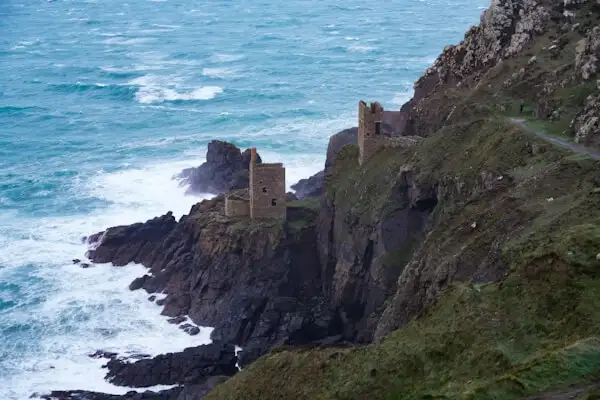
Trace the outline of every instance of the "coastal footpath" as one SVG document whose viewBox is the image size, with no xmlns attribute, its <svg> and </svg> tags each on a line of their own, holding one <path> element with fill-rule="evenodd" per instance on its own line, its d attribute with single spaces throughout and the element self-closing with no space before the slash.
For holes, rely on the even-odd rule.
<svg viewBox="0 0 600 400">
<path fill-rule="evenodd" d="M 600 147 L 598 71 L 600 67 L 600 4 L 594 0 L 495 0 L 458 46 L 448 46 L 415 85 L 414 97 L 394 115 L 384 143 L 411 142 L 405 146 L 381 145 L 364 158 L 359 129 L 347 129 L 331 138 L 325 170 L 295 186 L 298 193 L 287 195 L 285 219 L 255 219 L 225 215 L 226 194 L 248 186 L 249 152 L 222 142 L 211 143 L 206 164 L 181 174 L 196 192 L 208 187 L 220 195 L 197 204 L 178 221 L 169 213 L 143 223 L 111 228 L 89 237 L 89 261 L 126 268 L 131 261 L 145 265 L 149 272 L 131 283 L 130 290 L 146 290 L 176 324 L 188 319 L 197 325 L 214 327 L 212 344 L 134 362 L 107 353 L 107 379 L 117 385 L 142 388 L 159 384 L 177 385 L 170 390 L 114 396 L 87 392 L 52 392 L 46 399 L 262 399 L 405 399 L 428 398 L 469 399 L 593 399 L 600 395 L 600 230 L 600 163 L 594 156 Z"/>
</svg>

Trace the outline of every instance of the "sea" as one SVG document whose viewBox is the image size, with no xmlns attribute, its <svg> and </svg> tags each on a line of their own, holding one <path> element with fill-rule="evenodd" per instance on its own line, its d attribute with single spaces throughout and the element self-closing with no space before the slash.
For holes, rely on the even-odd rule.
<svg viewBox="0 0 600 400">
<path fill-rule="evenodd" d="M 104 382 L 103 362 L 87 356 L 99 349 L 125 354 L 158 354 L 210 342 L 209 327 L 193 338 L 169 323 L 143 291 L 128 291 L 128 283 L 145 272 L 141 264 L 118 267 L 99 265 L 85 270 L 72 262 L 75 258 L 83 259 L 86 248 L 81 238 L 111 226 L 143 221 L 171 210 L 180 217 L 201 197 L 188 196 L 173 176 L 183 169 L 203 163 L 207 144 L 212 138 L 231 141 L 243 148 L 255 145 L 266 162 L 284 162 L 287 168 L 287 186 L 322 169 L 329 136 L 356 123 L 358 100 L 379 101 L 388 109 L 397 109 L 412 95 L 412 85 L 447 44 L 459 43 L 468 27 L 477 23 L 489 0 L 286 0 L 0 0 L 0 400 L 20 400 L 55 389 L 86 389 L 118 394 L 130 390 Z"/>
</svg>

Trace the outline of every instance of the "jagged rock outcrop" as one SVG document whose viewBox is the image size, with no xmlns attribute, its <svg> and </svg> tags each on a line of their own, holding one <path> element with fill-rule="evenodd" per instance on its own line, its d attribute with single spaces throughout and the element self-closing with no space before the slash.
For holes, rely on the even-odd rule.
<svg viewBox="0 0 600 400">
<path fill-rule="evenodd" d="M 187 384 L 199 384 L 211 376 L 231 376 L 237 372 L 236 364 L 237 360 L 234 346 L 220 343 L 213 343 L 208 345 L 187 348 L 180 352 L 163 354 L 152 358 L 139 360 L 133 363 L 115 359 L 110 360 L 106 365 L 108 369 L 107 380 L 115 385 L 131 387 L 148 387 L 158 385 Z"/>
<path fill-rule="evenodd" d="M 198 325 L 215 327 L 212 339 L 239 345 L 248 353 L 242 358 L 247 363 L 273 346 L 281 344 L 306 343 L 340 333 L 336 315 L 323 300 L 321 276 L 316 246 L 316 233 L 311 213 L 289 212 L 287 227 L 279 221 L 252 221 L 248 219 L 230 219 L 223 215 L 224 200 L 221 196 L 194 205 L 189 213 L 176 222 L 170 213 L 142 224 L 111 228 L 90 238 L 92 246 L 87 256 L 95 262 L 112 262 L 116 265 L 124 265 L 130 262 L 140 263 L 149 268 L 149 273 L 131 283 L 130 289 L 142 288 L 151 293 L 160 292 L 167 294 L 164 304 L 163 314 L 173 317 L 187 315 Z"/>
<path fill-rule="evenodd" d="M 353 127 L 339 132 L 331 136 L 328 145 L 324 170 L 317 173 L 309 178 L 303 179 L 290 187 L 295 191 L 295 192 L 299 199 L 314 197 L 319 197 L 323 192 L 323 183 L 326 172 L 333 164 L 337 153 L 345 146 L 351 144 L 356 145 L 357 141 L 357 128 Z"/>
<path fill-rule="evenodd" d="M 181 400 L 180 395 L 182 391 L 181 387 L 175 388 L 158 392 L 149 391 L 141 392 L 132 391 L 122 395 L 114 395 L 103 393 L 79 390 L 67 391 L 52 391 L 51 393 L 42 395 L 41 396 L 33 395 L 32 398 L 40 398 L 44 400 Z"/>
<path fill-rule="evenodd" d="M 131 391 L 123 395 L 114 395 L 96 392 L 76 390 L 70 391 L 53 391 L 50 393 L 32 398 L 40 398 L 46 400 L 198 400 L 205 396 L 219 384 L 227 380 L 229 376 L 212 376 L 200 383 L 192 384 L 188 384 L 157 392 L 151 391 L 147 391 L 141 392 Z"/>
<path fill-rule="evenodd" d="M 585 108 L 572 120 L 571 125 L 575 135 L 575 141 L 578 143 L 592 145 L 600 143 L 600 96 L 589 96 L 586 100 Z"/>
<path fill-rule="evenodd" d="M 295 184 L 290 187 L 295 191 L 295 194 L 298 199 L 302 199 L 314 197 L 319 197 L 323 192 L 323 182 L 325 175 L 325 171 L 320 171 L 308 178 L 302 179 Z"/>
<path fill-rule="evenodd" d="M 576 51 L 575 60 L 575 66 L 578 73 L 582 79 L 587 80 L 598 72 L 598 70 L 600 59 L 600 27 L 596 25 L 593 29 L 589 30 L 585 38 L 581 39 L 577 44 L 575 51 Z"/>
<path fill-rule="evenodd" d="M 428 185 L 422 186 L 414 181 L 409 167 L 390 181 L 385 179 L 384 198 L 367 200 L 374 193 L 367 193 L 369 185 L 364 185 L 354 181 L 362 176 L 357 168 L 357 151 L 345 151 L 344 157 L 332 172 L 331 180 L 336 181 L 346 179 L 345 175 L 355 171 L 343 187 L 330 186 L 323 200 L 319 221 L 319 250 L 328 299 L 333 307 L 339 308 L 344 322 L 344 337 L 355 342 L 367 342 L 371 341 L 386 300 L 395 292 L 398 278 L 425 230 L 428 217 L 437 203 L 435 190 Z"/>
<path fill-rule="evenodd" d="M 206 157 L 206 162 L 198 167 L 185 169 L 175 177 L 181 180 L 181 184 L 185 185 L 189 185 L 188 193 L 194 193 L 215 194 L 226 193 L 232 190 L 247 188 L 249 183 L 249 174 L 250 152 L 248 148 L 242 153 L 238 147 L 231 143 L 217 140 L 214 140 L 209 143 Z M 262 163 L 261 158 L 257 154 L 257 163 Z"/>
</svg>

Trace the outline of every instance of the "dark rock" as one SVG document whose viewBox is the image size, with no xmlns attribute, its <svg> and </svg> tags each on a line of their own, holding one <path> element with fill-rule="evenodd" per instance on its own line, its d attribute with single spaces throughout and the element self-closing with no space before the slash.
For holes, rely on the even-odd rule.
<svg viewBox="0 0 600 400">
<path fill-rule="evenodd" d="M 123 395 L 116 395 L 94 392 L 77 390 L 69 391 L 53 391 L 49 394 L 41 395 L 34 394 L 30 398 L 40 398 L 46 400 L 179 400 L 184 389 L 182 386 L 158 392 L 148 391 L 141 392 L 131 391 Z M 208 392 L 205 392 L 201 395 L 203 396 Z M 215 386 L 213 385 L 211 389 Z"/>
<path fill-rule="evenodd" d="M 247 188 L 249 184 L 249 174 L 250 150 L 248 149 L 242 153 L 239 148 L 233 144 L 222 141 L 214 140 L 209 143 L 206 158 L 206 162 L 196 168 L 189 168 L 184 170 L 174 178 L 180 179 L 183 185 L 189 185 L 188 193 L 210 193 L 215 194 L 226 193 L 232 190 Z M 262 162 L 259 155 L 257 155 L 257 164 Z"/>
<path fill-rule="evenodd" d="M 323 185 L 324 181 L 325 171 L 321 171 L 316 174 L 306 179 L 302 179 L 295 184 L 290 187 L 297 193 L 295 193 L 298 199 L 303 199 L 312 197 L 316 197 L 320 196 L 323 192 Z"/>
<path fill-rule="evenodd" d="M 249 347 L 244 349 L 238 353 L 238 364 L 240 368 L 244 368 L 252 363 L 262 356 L 265 352 L 265 349 L 261 347 Z"/>
<path fill-rule="evenodd" d="M 82 263 L 81 262 L 80 267 L 86 269 L 91 267 L 91 264 L 87 263 Z"/>
<path fill-rule="evenodd" d="M 138 360 L 142 359 L 151 358 L 151 355 L 147 354 L 140 353 L 138 354 L 134 354 L 127 357 L 127 359 L 131 359 Z"/>
<path fill-rule="evenodd" d="M 78 264 L 82 261 L 80 259 L 76 258 L 72 260 L 73 264 Z"/>
<path fill-rule="evenodd" d="M 153 302 L 156 300 L 156 295 L 152 295 L 148 297 L 148 301 Z"/>
<path fill-rule="evenodd" d="M 321 270 L 317 253 L 315 225 L 303 220 L 316 218 L 314 212 L 298 215 L 305 228 L 296 233 L 283 235 L 279 224 L 263 224 L 259 230 L 252 224 L 223 217 L 223 195 L 194 205 L 188 214 L 167 230 L 165 224 L 152 220 L 144 224 L 137 224 L 119 229 L 130 233 L 132 240 L 112 240 L 114 228 L 109 229 L 95 249 L 95 254 L 116 255 L 120 265 L 138 261 L 151 269 L 148 276 L 136 281 L 134 287 L 141 287 L 150 293 L 166 293 L 166 298 L 155 302 L 164 306 L 162 314 L 172 317 L 187 315 L 195 326 L 213 326 L 212 339 L 219 342 L 234 343 L 242 347 L 255 346 L 263 352 L 278 344 L 309 342 L 340 333 L 334 310 L 330 309 L 322 295 L 321 282 Z"/>
<path fill-rule="evenodd" d="M 108 352 L 101 350 L 97 350 L 95 353 L 87 355 L 91 358 L 99 359 L 100 358 L 113 359 L 117 357 L 119 355 L 116 353 L 112 352 Z"/>
<path fill-rule="evenodd" d="M 179 327 L 181 329 L 187 333 L 192 336 L 194 336 L 200 333 L 200 329 L 197 327 L 190 324 L 185 324 Z"/>
<path fill-rule="evenodd" d="M 203 383 L 199 384 L 191 385 L 185 385 L 182 391 L 181 391 L 177 400 L 195 400 L 199 399 L 207 394 L 212 390 L 218 385 L 226 381 L 230 377 L 226 376 L 214 376 L 206 379 Z"/>
<path fill-rule="evenodd" d="M 169 323 L 178 325 L 179 324 L 185 321 L 186 321 L 187 318 L 184 316 L 177 316 L 179 317 L 174 317 L 167 320 Z"/>
<path fill-rule="evenodd" d="M 150 275 L 144 275 L 144 276 L 134 279 L 130 285 L 129 284 L 129 289 L 133 291 L 133 290 L 137 290 L 143 287 L 146 282 L 152 278 Z"/>
<path fill-rule="evenodd" d="M 219 375 L 231 376 L 237 372 L 235 349 L 233 345 L 219 344 L 214 343 L 209 345 L 187 348 L 181 352 L 162 354 L 150 359 L 145 359 L 130 363 L 115 359 L 108 362 L 107 366 L 109 370 L 106 377 L 110 382 L 118 386 L 139 387 L 147 387 L 157 385 L 188 384 L 197 384 L 203 382 L 207 377 Z"/>
<path fill-rule="evenodd" d="M 87 253 L 87 257 L 95 263 L 106 263 L 111 262 L 116 266 L 122 266 L 132 262 L 138 262 L 146 264 L 152 259 L 160 256 L 156 251 L 152 251 L 152 246 L 157 246 L 174 229 L 177 224 L 171 212 L 162 216 L 154 218 L 144 223 L 139 223 L 131 225 L 114 227 L 100 233 L 90 236 L 90 249 Z"/>
<path fill-rule="evenodd" d="M 295 191 L 298 198 L 301 199 L 321 196 L 323 192 L 323 184 L 325 175 L 329 168 L 332 166 L 338 152 L 346 145 L 357 145 L 357 128 L 353 127 L 339 132 L 331 136 L 329 142 L 327 150 L 327 155 L 325 163 L 325 169 L 318 172 L 309 178 L 303 179 L 290 187 Z"/>
<path fill-rule="evenodd" d="M 358 130 L 357 126 L 352 128 L 349 128 L 339 132 L 330 137 L 327 149 L 327 152 L 325 164 L 325 172 L 333 165 L 337 154 L 344 146 L 349 145 L 357 145 L 357 134 Z"/>
</svg>

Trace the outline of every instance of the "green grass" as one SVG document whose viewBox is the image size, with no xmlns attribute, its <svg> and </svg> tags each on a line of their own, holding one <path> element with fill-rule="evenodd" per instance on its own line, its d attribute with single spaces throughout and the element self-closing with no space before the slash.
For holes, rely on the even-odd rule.
<svg viewBox="0 0 600 400">
<path fill-rule="evenodd" d="M 560 32 L 554 25 L 519 56 L 505 61 L 487 72 L 462 79 L 460 88 L 451 83 L 422 100 L 419 105 L 418 120 L 428 137 L 412 149 L 388 149 L 379 152 L 359 168 L 357 146 L 344 147 L 326 179 L 326 199 L 335 204 L 336 212 L 344 216 L 343 229 L 372 228 L 390 211 L 405 206 L 394 197 L 394 188 L 402 171 L 413 171 L 416 188 L 435 187 L 439 202 L 428 222 L 428 231 L 406 247 L 392 249 L 380 259 L 384 267 L 403 271 L 401 279 L 415 281 L 406 294 L 423 303 L 424 293 L 437 299 L 412 319 L 387 335 L 381 342 L 349 349 L 302 349 L 278 351 L 265 356 L 215 390 L 206 399 L 242 399 L 247 400 L 298 399 L 350 400 L 369 399 L 399 400 L 408 399 L 521 399 L 544 392 L 568 392 L 571 384 L 587 388 L 580 398 L 600 399 L 600 391 L 593 385 L 600 377 L 600 190 L 600 163 L 544 141 L 505 121 L 509 116 L 526 118 L 528 126 L 561 137 L 571 137 L 568 125 L 575 114 L 582 109 L 586 96 L 597 93 L 595 78 L 588 83 L 574 75 L 574 44 L 582 37 L 580 32 Z M 557 83 L 548 97 L 562 111 L 559 121 L 539 120 L 531 117 L 537 98 L 547 82 Z M 590 2 L 579 13 L 583 24 L 593 24 Z M 556 55 L 544 50 L 557 38 L 565 47 Z M 521 97 L 526 101 L 524 117 L 517 112 Z M 513 72 L 525 68 L 523 75 L 512 80 Z M 538 58 L 535 64 L 527 65 L 532 54 Z M 389 309 L 398 314 L 405 310 Z"/>
</svg>

